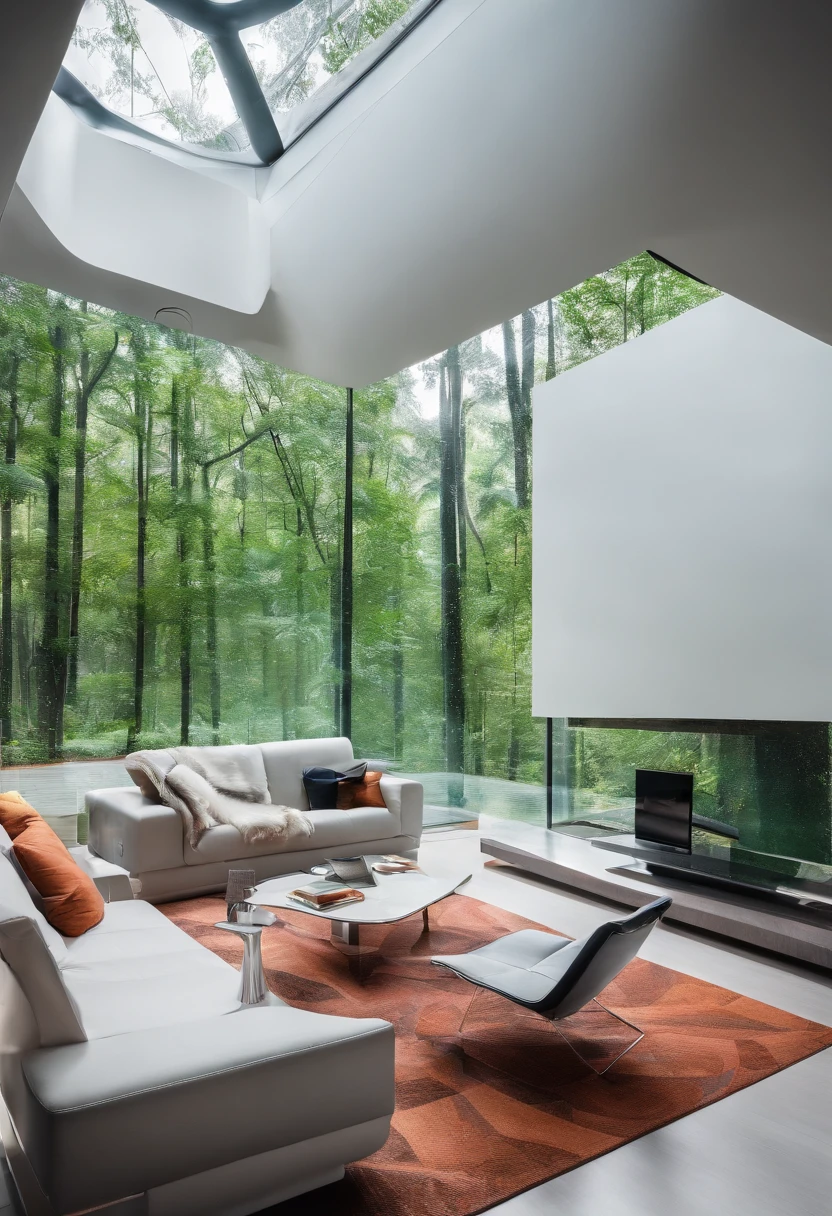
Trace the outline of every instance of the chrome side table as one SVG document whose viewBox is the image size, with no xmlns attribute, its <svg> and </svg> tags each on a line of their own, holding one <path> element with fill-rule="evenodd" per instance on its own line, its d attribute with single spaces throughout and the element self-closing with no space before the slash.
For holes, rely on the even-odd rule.
<svg viewBox="0 0 832 1216">
<path fill-rule="evenodd" d="M 237 934 L 243 940 L 244 952 L 238 997 L 242 1005 L 257 1005 L 263 1003 L 270 994 L 266 984 L 262 961 L 261 944 L 262 924 L 251 924 L 219 922 L 214 927 Z"/>
</svg>

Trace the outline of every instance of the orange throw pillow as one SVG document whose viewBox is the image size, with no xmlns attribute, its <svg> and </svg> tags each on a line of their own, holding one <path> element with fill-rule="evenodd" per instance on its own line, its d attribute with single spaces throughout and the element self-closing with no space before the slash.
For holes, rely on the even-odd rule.
<svg viewBox="0 0 832 1216">
<path fill-rule="evenodd" d="M 99 923 L 104 915 L 104 901 L 92 879 L 79 868 L 61 840 L 48 824 L 39 816 L 14 839 L 14 853 L 22 868 L 43 899 L 43 912 L 50 924 L 60 933 L 69 937 L 78 937 Z"/>
<path fill-rule="evenodd" d="M 337 808 L 345 810 L 366 807 L 387 808 L 380 786 L 382 772 L 367 771 L 362 782 L 348 781 L 339 781 L 336 804 Z"/>
<path fill-rule="evenodd" d="M 0 793 L 0 824 L 5 829 L 12 841 L 31 824 L 42 820 L 40 814 L 25 801 L 19 793 L 14 791 Z"/>
</svg>

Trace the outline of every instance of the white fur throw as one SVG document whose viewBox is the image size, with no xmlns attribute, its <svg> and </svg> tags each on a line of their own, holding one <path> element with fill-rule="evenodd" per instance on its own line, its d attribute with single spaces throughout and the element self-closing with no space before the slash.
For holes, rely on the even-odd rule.
<svg viewBox="0 0 832 1216">
<path fill-rule="evenodd" d="M 292 837 L 311 835 L 312 822 L 299 810 L 283 806 L 255 804 L 219 791 L 202 774 L 185 764 L 178 764 L 166 775 L 166 784 L 188 807 L 196 832 L 197 841 L 206 829 L 219 823 L 231 825 L 238 830 L 247 844 L 256 844 L 270 841 L 278 843 Z"/>
<path fill-rule="evenodd" d="M 267 783 L 249 779 L 235 759 L 228 755 L 208 754 L 201 748 L 180 747 L 166 751 L 133 753 L 124 761 L 131 776 L 147 796 L 157 796 L 162 803 L 176 810 L 182 819 L 187 840 L 195 849 L 206 831 L 222 823 L 236 827 L 247 844 L 273 842 L 277 847 L 288 839 L 313 834 L 313 823 L 299 809 L 271 804 Z"/>
</svg>

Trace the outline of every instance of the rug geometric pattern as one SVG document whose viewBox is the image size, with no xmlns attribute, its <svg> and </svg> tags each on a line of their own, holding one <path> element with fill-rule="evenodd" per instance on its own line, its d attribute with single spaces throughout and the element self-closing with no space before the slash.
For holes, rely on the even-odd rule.
<svg viewBox="0 0 832 1216">
<path fill-rule="evenodd" d="M 603 1003 L 647 1031 L 645 1038 L 601 1079 L 594 1074 L 547 1023 L 493 994 L 480 993 L 472 1004 L 473 987 L 428 961 L 432 954 L 462 953 L 517 929 L 543 926 L 469 897 L 455 895 L 430 909 L 430 931 L 424 934 L 421 913 L 395 925 L 362 929 L 362 937 L 381 945 L 381 955 L 361 980 L 351 975 L 346 958 L 330 944 L 328 922 L 297 912 L 279 912 L 280 921 L 262 933 L 263 958 L 269 987 L 289 1004 L 318 1012 L 387 1019 L 396 1030 L 397 1108 L 389 1141 L 379 1152 L 349 1168 L 345 1180 L 279 1206 L 279 1216 L 470 1216 L 762 1079 L 832 1044 L 831 1029 L 637 957 L 601 996 Z M 224 917 L 224 900 L 209 896 L 163 906 L 161 910 L 190 935 L 237 967 L 243 953 L 238 939 L 212 926 Z M 600 1011 L 583 1013 L 560 1024 L 574 1046 L 599 1068 L 635 1036 Z"/>
</svg>

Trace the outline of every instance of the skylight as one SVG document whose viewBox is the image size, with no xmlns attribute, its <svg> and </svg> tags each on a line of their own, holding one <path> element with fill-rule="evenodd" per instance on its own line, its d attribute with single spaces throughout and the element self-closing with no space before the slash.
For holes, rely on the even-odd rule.
<svg viewBox="0 0 832 1216">
<path fill-rule="evenodd" d="M 94 125 L 155 143 L 185 144 L 208 155 L 267 164 L 278 158 L 284 149 L 401 38 L 439 0 L 86 0 L 55 88 L 60 95 Z"/>
</svg>

